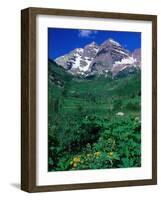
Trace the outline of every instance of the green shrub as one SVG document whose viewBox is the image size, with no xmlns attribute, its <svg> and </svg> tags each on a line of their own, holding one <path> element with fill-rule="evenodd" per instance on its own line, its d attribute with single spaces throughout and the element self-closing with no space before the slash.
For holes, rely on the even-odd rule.
<svg viewBox="0 0 161 200">
<path fill-rule="evenodd" d="M 133 110 L 133 111 L 141 109 L 140 108 L 140 98 L 135 97 L 135 98 L 127 100 L 124 104 L 125 109 L 128 110 Z"/>
<path fill-rule="evenodd" d="M 113 102 L 113 109 L 116 110 L 121 110 L 122 106 L 122 100 L 120 99 L 115 99 Z"/>
<path fill-rule="evenodd" d="M 90 126 L 94 128 L 94 124 L 90 122 L 93 120 L 99 129 L 99 134 L 96 138 L 90 139 L 92 138 L 85 137 L 80 133 L 77 132 L 76 138 L 70 138 L 69 137 L 64 138 L 64 142 L 63 146 L 67 145 L 71 149 L 63 149 L 63 153 L 64 152 L 58 161 L 55 167 L 56 170 L 64 170 L 87 169 L 93 169 L 114 168 L 137 167 L 141 166 L 141 139 L 140 135 L 141 125 L 138 119 L 135 120 L 134 117 L 115 117 L 109 122 L 107 118 L 101 119 L 95 116 L 91 117 L 88 117 L 82 120 L 81 127 L 84 126 L 84 133 L 88 133 Z M 58 151 L 56 155 L 61 155 Z M 91 137 L 91 131 L 89 135 Z M 53 151 L 57 151 L 54 148 Z M 51 163 L 55 161 L 50 162 Z"/>
</svg>

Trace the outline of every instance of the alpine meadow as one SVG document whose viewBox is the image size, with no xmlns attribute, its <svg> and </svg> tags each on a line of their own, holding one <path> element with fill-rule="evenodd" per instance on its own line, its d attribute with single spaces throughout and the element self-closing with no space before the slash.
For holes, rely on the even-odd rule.
<svg viewBox="0 0 161 200">
<path fill-rule="evenodd" d="M 106 31 L 49 28 L 48 31 L 48 89 L 48 171 L 58 171 L 77 170 L 98 169 L 121 168 L 141 167 L 141 34 L 132 32 Z"/>
</svg>

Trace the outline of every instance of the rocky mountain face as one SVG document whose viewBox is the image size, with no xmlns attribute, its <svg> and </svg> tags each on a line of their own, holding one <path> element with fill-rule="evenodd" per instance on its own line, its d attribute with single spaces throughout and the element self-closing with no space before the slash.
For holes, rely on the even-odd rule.
<svg viewBox="0 0 161 200">
<path fill-rule="evenodd" d="M 133 53 L 132 54 L 133 58 L 135 58 L 140 64 L 141 62 L 141 49 L 135 49 Z"/>
<path fill-rule="evenodd" d="M 91 71 L 90 68 L 89 69 L 91 63 L 94 59 L 99 49 L 98 45 L 94 42 L 91 43 L 87 45 L 83 48 L 77 48 L 65 55 L 57 58 L 55 61 L 55 62 L 63 67 L 73 74 L 81 74 L 88 73 Z"/>
<path fill-rule="evenodd" d="M 60 65 L 69 72 L 74 75 L 80 75 L 87 76 L 97 74 L 107 74 L 109 73 L 113 75 L 111 76 L 121 76 L 129 73 L 133 73 L 136 71 L 140 70 L 141 64 L 141 50 L 139 49 L 134 50 L 132 53 L 123 47 L 117 42 L 112 39 L 107 39 L 109 40 L 104 41 L 100 46 L 93 42 L 87 45 L 83 48 L 77 48 L 65 55 L 59 57 L 54 61 L 59 65 Z"/>
</svg>

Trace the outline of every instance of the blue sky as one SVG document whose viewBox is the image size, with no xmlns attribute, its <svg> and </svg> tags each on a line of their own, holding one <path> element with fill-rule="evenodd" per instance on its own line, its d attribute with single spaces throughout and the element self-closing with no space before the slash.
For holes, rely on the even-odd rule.
<svg viewBox="0 0 161 200">
<path fill-rule="evenodd" d="M 115 40 L 121 44 L 122 46 L 130 51 L 132 51 L 137 48 L 141 48 L 141 33 L 137 32 L 133 32 L 115 31 L 110 31 L 90 30 L 69 29 L 57 28 L 48 28 L 48 56 L 50 59 L 54 59 L 69 52 L 70 51 L 76 48 L 81 48 L 90 43 L 94 41 L 99 45 L 106 40 L 110 38 L 114 39 Z"/>
</svg>

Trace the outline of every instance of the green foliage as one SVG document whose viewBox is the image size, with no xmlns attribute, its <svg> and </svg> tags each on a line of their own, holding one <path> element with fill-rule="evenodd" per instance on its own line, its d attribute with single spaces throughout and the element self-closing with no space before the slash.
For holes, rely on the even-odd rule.
<svg viewBox="0 0 161 200">
<path fill-rule="evenodd" d="M 48 167 L 49 171 L 56 171 L 90 169 L 121 168 L 132 167 L 141 167 L 141 128 L 140 115 L 141 101 L 140 74 L 135 74 L 128 77 L 114 80 L 109 77 L 98 76 L 98 77 L 94 76 L 87 80 L 84 80 L 80 78 L 73 78 L 72 75 L 66 73 L 64 69 L 49 61 L 49 75 L 48 98 Z M 118 115 L 119 111 L 123 113 L 123 115 Z"/>
<path fill-rule="evenodd" d="M 140 134 L 140 127 L 141 129 L 140 123 L 138 120 L 134 122 L 132 116 L 127 118 L 114 118 L 112 121 L 108 122 L 105 120 L 102 124 L 101 134 L 97 142 L 90 145 L 90 147 L 84 149 L 79 155 L 79 159 L 75 161 L 74 159 L 78 157 L 78 156 L 74 157 L 71 165 L 72 169 L 95 169 L 112 168 L 138 167 L 141 165 L 140 160 L 141 152 L 140 145 L 141 141 Z"/>
<path fill-rule="evenodd" d="M 120 109 L 121 111 L 122 105 L 122 101 L 119 97 L 119 99 L 115 99 L 113 103 L 113 109 L 115 110 L 119 110 Z"/>
</svg>

